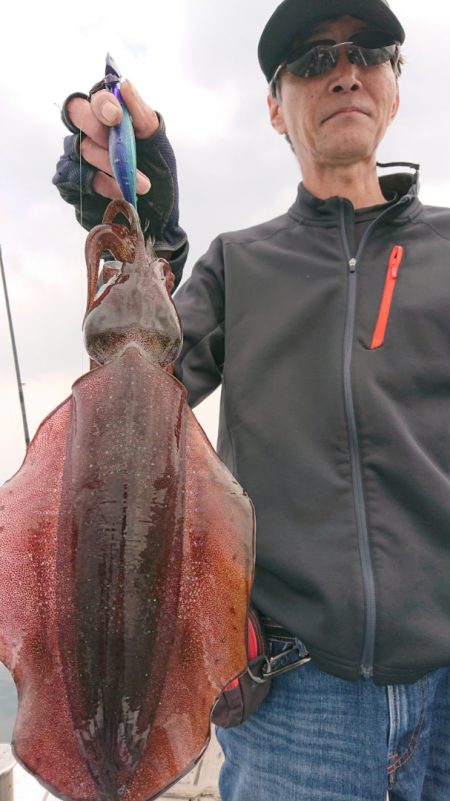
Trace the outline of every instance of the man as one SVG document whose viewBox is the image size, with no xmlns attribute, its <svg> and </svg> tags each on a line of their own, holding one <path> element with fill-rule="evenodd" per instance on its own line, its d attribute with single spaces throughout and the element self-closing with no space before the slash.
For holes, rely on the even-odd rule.
<svg viewBox="0 0 450 801">
<path fill-rule="evenodd" d="M 447 801 L 450 796 L 450 412 L 450 274 L 450 212 L 422 206 L 417 197 L 417 171 L 377 178 L 375 151 L 398 110 L 403 28 L 384 0 L 284 0 L 270 19 L 259 42 L 259 61 L 269 84 L 269 112 L 274 129 L 289 139 L 304 176 L 296 202 L 284 216 L 250 229 L 218 237 L 175 297 L 186 339 L 177 370 L 194 406 L 222 382 L 222 399 L 218 451 L 255 502 L 257 518 L 257 565 L 253 602 L 264 616 L 275 655 L 290 641 L 311 654 L 312 661 L 273 680 L 268 698 L 240 728 L 217 732 L 226 757 L 219 784 L 224 801 L 385 801 L 388 789 L 392 801 Z M 98 92 L 90 106 L 81 98 L 68 111 L 74 123 L 106 142 L 106 129 L 99 125 L 101 104 L 112 100 Z M 185 246 L 183 236 L 160 235 L 161 247 L 182 261 Z M 147 109 L 145 135 L 158 136 L 158 119 Z M 109 169 L 106 161 L 91 155 L 85 139 L 83 155 L 99 168 Z M 63 162 L 55 183 L 63 184 Z M 139 137 L 140 123 L 130 107 Z M 110 181 L 104 195 L 116 192 Z"/>
</svg>

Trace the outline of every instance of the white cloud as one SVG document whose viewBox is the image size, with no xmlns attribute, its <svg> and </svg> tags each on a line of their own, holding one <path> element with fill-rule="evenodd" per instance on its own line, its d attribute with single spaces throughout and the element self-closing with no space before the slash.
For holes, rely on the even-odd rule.
<svg viewBox="0 0 450 801">
<path fill-rule="evenodd" d="M 191 237 L 191 264 L 218 231 L 244 227 L 282 212 L 293 200 L 300 173 L 288 146 L 269 127 L 265 105 L 265 83 L 255 58 L 259 33 L 276 4 L 275 0 L 168 0 L 164 3 L 126 2 L 113 1 L 101 7 L 82 0 L 72 9 L 68 24 L 47 0 L 40 3 L 10 3 L 2 13 L 3 40 L 0 55 L 0 89 L 2 97 L 2 147 L 0 153 L 0 241 L 4 254 L 29 413 L 34 425 L 63 398 L 72 382 L 88 364 L 82 359 L 81 324 L 85 295 L 84 234 L 75 222 L 73 210 L 61 202 L 50 181 L 62 146 L 63 129 L 58 108 L 69 91 L 86 90 L 102 75 L 106 51 L 110 51 L 120 67 L 148 100 L 163 112 L 179 159 L 182 220 Z M 450 181 L 446 160 L 450 112 L 447 100 L 447 68 L 445 48 L 436 46 L 436 19 L 439 27 L 439 41 L 446 41 L 450 32 L 450 8 L 447 3 L 430 0 L 426 9 L 408 0 L 391 0 L 407 31 L 407 63 L 401 82 L 402 103 L 399 116 L 388 135 L 380 153 L 383 159 L 415 160 L 422 162 L 423 199 L 446 206 Z M 0 297 L 0 372 L 2 376 L 0 481 L 8 477 L 13 461 L 17 466 L 22 454 L 20 420 L 14 387 L 13 370 L 3 301 Z"/>
</svg>

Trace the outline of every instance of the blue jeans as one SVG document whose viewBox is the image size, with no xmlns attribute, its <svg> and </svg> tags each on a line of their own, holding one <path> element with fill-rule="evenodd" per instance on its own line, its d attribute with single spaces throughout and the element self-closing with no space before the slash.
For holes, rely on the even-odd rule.
<svg viewBox="0 0 450 801">
<path fill-rule="evenodd" d="M 340 679 L 318 670 L 311 662 L 274 679 L 268 697 L 248 721 L 235 729 L 217 729 L 217 736 L 225 755 L 219 783 L 222 801 L 386 801 L 388 791 L 391 801 L 450 801 L 450 667 L 437 670 L 414 684 L 377 687 L 372 680 L 362 679 L 354 683 Z"/>
</svg>

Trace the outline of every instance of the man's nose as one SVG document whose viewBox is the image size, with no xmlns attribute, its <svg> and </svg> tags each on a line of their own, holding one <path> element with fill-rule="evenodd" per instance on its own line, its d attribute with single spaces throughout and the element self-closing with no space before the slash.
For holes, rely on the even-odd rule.
<svg viewBox="0 0 450 801">
<path fill-rule="evenodd" d="M 332 71 L 329 89 L 332 93 L 347 92 L 354 92 L 359 90 L 363 86 L 359 77 L 359 70 L 358 65 L 351 63 L 348 57 L 347 46 L 343 46 L 338 49 L 338 56 L 336 65 Z"/>
</svg>

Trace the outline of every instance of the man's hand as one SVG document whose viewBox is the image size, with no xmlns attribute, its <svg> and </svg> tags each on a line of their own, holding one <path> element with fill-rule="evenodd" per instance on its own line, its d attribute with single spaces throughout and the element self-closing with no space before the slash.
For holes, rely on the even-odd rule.
<svg viewBox="0 0 450 801">
<path fill-rule="evenodd" d="M 108 144 L 109 128 L 120 123 L 122 112 L 120 104 L 111 92 L 102 90 L 93 94 L 90 101 L 79 96 L 72 97 L 66 105 L 65 112 L 74 128 L 78 129 L 84 133 L 81 143 L 81 154 L 84 160 L 98 170 L 92 182 L 92 190 L 109 199 L 121 198 L 121 192 L 114 178 L 108 154 Z M 121 95 L 131 115 L 136 139 L 146 139 L 156 132 L 159 126 L 159 120 L 155 111 L 145 103 L 131 83 L 126 79 L 121 85 Z M 143 195 L 150 190 L 150 179 L 138 169 L 137 174 L 137 193 Z"/>
<path fill-rule="evenodd" d="M 121 192 L 113 176 L 108 151 L 109 129 L 120 121 L 123 110 L 114 95 L 106 90 L 94 91 L 89 96 L 79 93 L 71 94 L 63 105 L 62 120 L 73 134 L 64 139 L 64 152 L 57 165 L 53 182 L 64 200 L 74 206 L 77 220 L 88 230 L 101 223 L 109 200 L 121 197 Z M 137 209 L 145 239 L 151 239 L 157 252 L 170 261 L 178 283 L 188 250 L 187 236 L 179 224 L 177 171 L 174 153 L 166 134 L 164 119 L 144 102 L 129 80 L 120 84 L 121 95 L 130 113 L 136 137 L 137 173 Z"/>
</svg>

